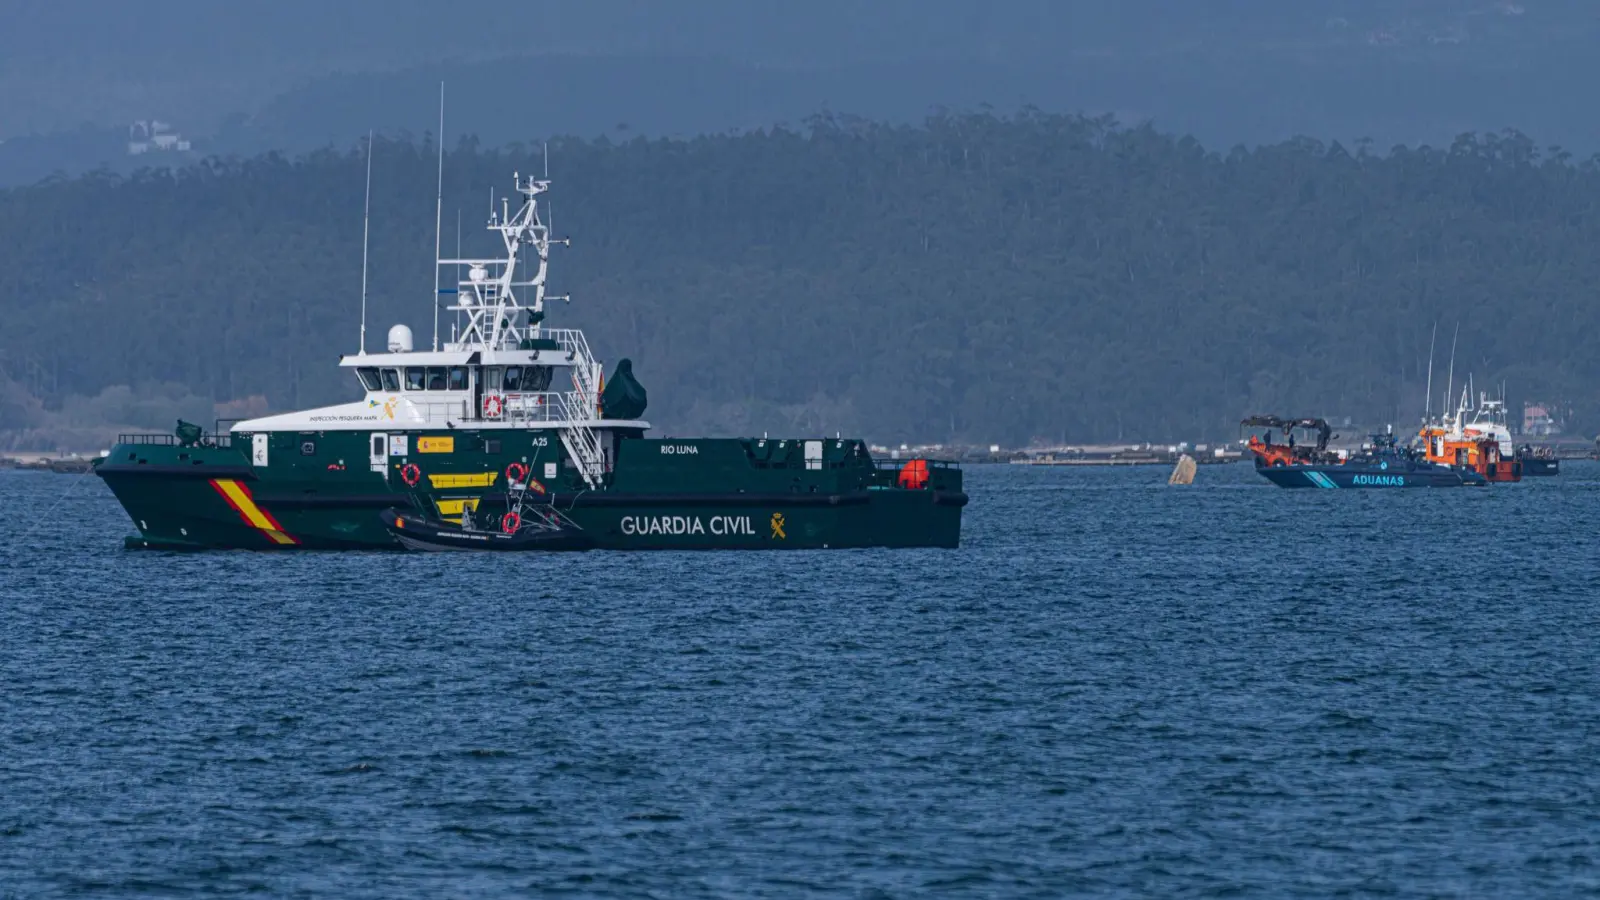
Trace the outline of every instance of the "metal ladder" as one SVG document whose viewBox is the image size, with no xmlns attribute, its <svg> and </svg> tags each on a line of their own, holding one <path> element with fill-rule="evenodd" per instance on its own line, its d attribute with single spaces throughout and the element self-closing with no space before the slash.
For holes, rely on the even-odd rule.
<svg viewBox="0 0 1600 900">
<path fill-rule="evenodd" d="M 604 454 L 598 434 L 587 422 L 599 417 L 599 400 L 598 385 L 600 365 L 593 360 L 586 342 L 581 332 L 574 330 L 563 333 L 561 342 L 574 356 L 570 370 L 574 389 L 564 397 L 566 426 L 562 429 L 562 441 L 567 452 L 577 465 L 586 484 L 592 489 L 600 488 L 605 468 Z"/>
</svg>

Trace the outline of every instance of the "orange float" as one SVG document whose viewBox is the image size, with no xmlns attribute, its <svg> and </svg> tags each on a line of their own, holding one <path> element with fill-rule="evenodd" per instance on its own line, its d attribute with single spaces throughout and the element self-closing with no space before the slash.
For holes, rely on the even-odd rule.
<svg viewBox="0 0 1600 900">
<path fill-rule="evenodd" d="M 929 477 L 928 468 L 926 460 L 918 458 L 910 460 L 902 466 L 898 478 L 898 483 L 901 488 L 918 490 L 927 488 Z"/>
</svg>

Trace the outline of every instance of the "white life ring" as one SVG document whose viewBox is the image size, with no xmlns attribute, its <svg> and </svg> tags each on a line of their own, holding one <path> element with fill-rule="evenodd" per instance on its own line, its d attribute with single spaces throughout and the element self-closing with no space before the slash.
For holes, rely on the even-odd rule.
<svg viewBox="0 0 1600 900">
<path fill-rule="evenodd" d="M 503 399 L 498 395 L 489 395 L 484 397 L 483 402 L 483 413 L 486 418 L 500 418 L 503 412 Z"/>
</svg>

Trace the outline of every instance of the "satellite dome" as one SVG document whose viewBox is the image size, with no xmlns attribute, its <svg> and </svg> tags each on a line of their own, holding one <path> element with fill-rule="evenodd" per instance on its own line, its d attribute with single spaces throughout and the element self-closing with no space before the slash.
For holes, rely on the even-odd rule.
<svg viewBox="0 0 1600 900">
<path fill-rule="evenodd" d="M 413 338 L 411 329 L 405 324 L 396 324 L 389 329 L 387 341 L 388 350 L 393 353 L 400 352 L 411 352 L 413 348 Z"/>
</svg>

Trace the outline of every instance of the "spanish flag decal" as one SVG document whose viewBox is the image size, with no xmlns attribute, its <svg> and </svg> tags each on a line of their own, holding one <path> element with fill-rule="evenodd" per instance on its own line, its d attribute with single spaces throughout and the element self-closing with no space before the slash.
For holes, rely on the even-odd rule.
<svg viewBox="0 0 1600 900">
<path fill-rule="evenodd" d="M 245 522 L 261 531 L 276 545 L 297 545 L 298 541 L 287 534 L 279 523 L 268 513 L 257 505 L 249 491 L 243 484 L 231 479 L 213 479 L 210 483 L 232 508 L 238 513 Z"/>
</svg>

